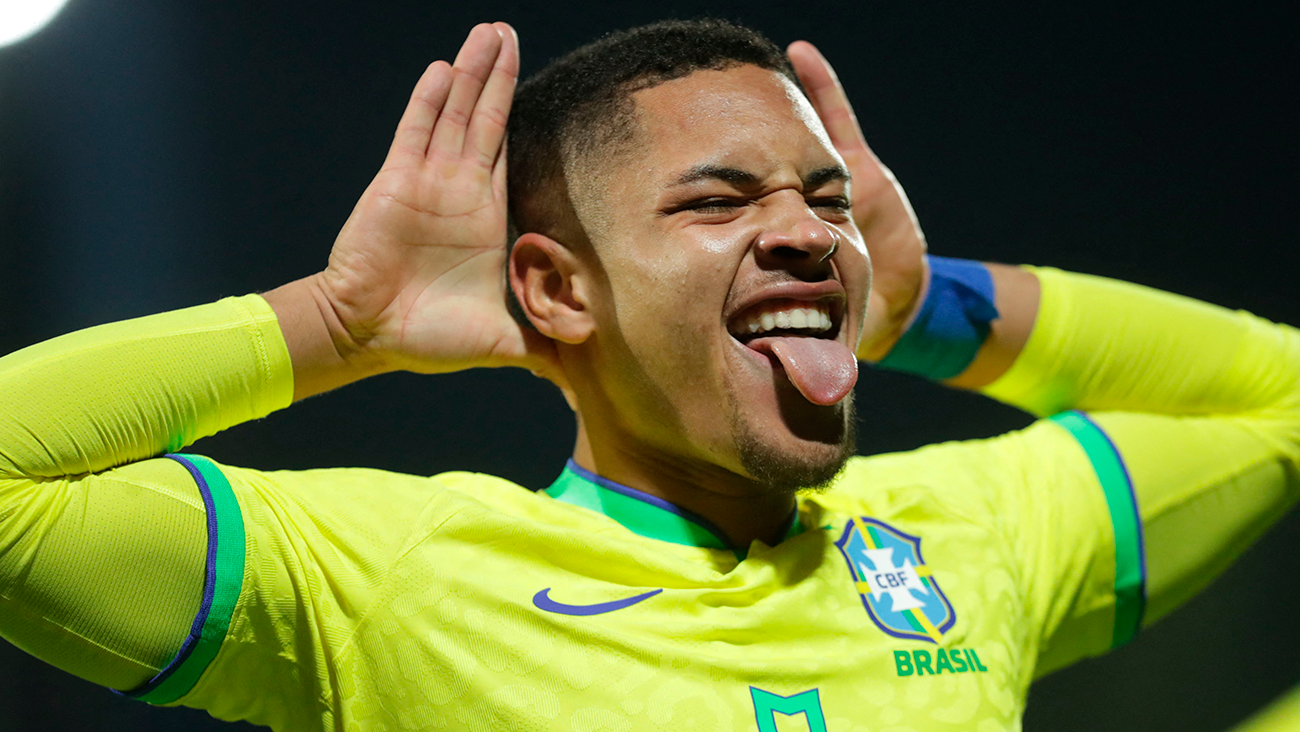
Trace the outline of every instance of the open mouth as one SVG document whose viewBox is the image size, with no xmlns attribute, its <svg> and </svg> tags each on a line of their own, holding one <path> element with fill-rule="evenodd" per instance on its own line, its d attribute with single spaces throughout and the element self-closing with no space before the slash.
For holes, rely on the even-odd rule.
<svg viewBox="0 0 1300 732">
<path fill-rule="evenodd" d="M 790 381 L 807 400 L 815 404 L 826 406 L 838 403 L 851 392 L 858 375 L 856 357 L 849 348 L 839 341 L 843 312 L 842 300 L 835 298 L 808 300 L 776 298 L 762 301 L 742 310 L 728 320 L 727 331 L 738 343 L 754 353 L 755 357 L 782 369 Z"/>
<path fill-rule="evenodd" d="M 781 336 L 806 337 L 834 340 L 838 337 L 841 317 L 835 304 L 826 300 L 810 301 L 779 299 L 760 302 L 736 314 L 728 321 L 728 332 L 740 343 L 747 345 L 760 338 Z"/>
</svg>

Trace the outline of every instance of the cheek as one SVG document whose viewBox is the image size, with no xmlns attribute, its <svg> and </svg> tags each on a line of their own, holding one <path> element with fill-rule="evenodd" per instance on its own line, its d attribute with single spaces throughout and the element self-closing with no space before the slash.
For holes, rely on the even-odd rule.
<svg viewBox="0 0 1300 732">
<path fill-rule="evenodd" d="M 711 258 L 716 266 L 721 267 L 724 260 L 729 253 L 736 251 L 738 237 L 736 231 L 727 231 L 728 227 L 720 226 L 713 230 L 707 230 L 696 238 L 697 244 L 702 253 Z"/>
<path fill-rule="evenodd" d="M 682 337 L 704 333 L 709 326 L 716 328 L 731 281 L 722 243 L 713 241 L 694 241 L 689 248 L 679 242 L 664 242 L 652 247 L 646 247 L 635 256 L 621 263 L 621 284 L 616 293 L 618 316 L 622 324 L 658 322 L 666 334 Z"/>
<path fill-rule="evenodd" d="M 718 257 L 694 259 L 666 254 L 655 261 L 645 260 L 626 270 L 627 276 L 615 293 L 617 325 L 629 347 L 630 355 L 653 380 L 670 387 L 670 394 L 681 395 L 687 402 L 695 401 L 717 381 L 710 376 L 718 373 L 722 307 L 730 281 Z"/>
</svg>

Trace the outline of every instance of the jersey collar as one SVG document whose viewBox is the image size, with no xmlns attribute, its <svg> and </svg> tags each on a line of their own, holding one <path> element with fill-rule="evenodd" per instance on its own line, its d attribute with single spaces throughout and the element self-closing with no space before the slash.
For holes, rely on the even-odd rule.
<svg viewBox="0 0 1300 732">
<path fill-rule="evenodd" d="M 542 492 L 554 499 L 601 513 L 635 533 L 649 538 L 689 546 L 734 551 L 739 561 L 744 559 L 749 549 L 730 546 L 723 532 L 702 516 L 657 497 L 599 476 L 583 468 L 570 458 L 559 478 Z M 797 509 L 792 511 L 782 535 L 782 541 L 802 531 Z"/>
</svg>

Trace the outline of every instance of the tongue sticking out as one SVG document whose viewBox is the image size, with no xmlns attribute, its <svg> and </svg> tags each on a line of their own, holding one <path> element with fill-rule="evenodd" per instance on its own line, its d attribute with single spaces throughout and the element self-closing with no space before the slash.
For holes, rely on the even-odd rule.
<svg viewBox="0 0 1300 732">
<path fill-rule="evenodd" d="M 849 349 L 837 341 L 808 337 L 785 336 L 761 338 L 749 343 L 749 347 L 761 351 L 768 351 L 778 358 L 791 381 L 804 397 L 815 404 L 826 406 L 838 403 L 851 391 L 858 377 L 857 359 Z"/>
</svg>

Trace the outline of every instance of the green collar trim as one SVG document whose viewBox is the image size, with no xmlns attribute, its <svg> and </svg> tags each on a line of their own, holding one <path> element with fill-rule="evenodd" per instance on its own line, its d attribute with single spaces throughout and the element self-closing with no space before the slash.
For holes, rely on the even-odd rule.
<svg viewBox="0 0 1300 732">
<path fill-rule="evenodd" d="M 689 546 L 733 551 L 739 561 L 745 558 L 748 550 L 732 547 L 718 528 L 702 516 L 657 497 L 601 477 L 583 468 L 570 459 L 560 476 L 543 492 L 554 499 L 595 511 L 609 517 L 636 534 L 658 540 Z M 782 541 L 802 532 L 797 510 L 792 512 Z"/>
</svg>

